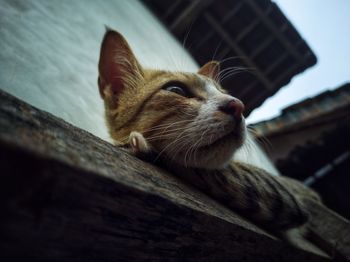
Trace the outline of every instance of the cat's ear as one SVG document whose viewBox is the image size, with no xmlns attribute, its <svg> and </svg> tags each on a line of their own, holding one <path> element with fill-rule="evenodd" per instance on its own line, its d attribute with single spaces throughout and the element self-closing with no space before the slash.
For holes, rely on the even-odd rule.
<svg viewBox="0 0 350 262">
<path fill-rule="evenodd" d="M 217 80 L 219 76 L 220 70 L 220 62 L 216 61 L 211 61 L 209 62 L 208 62 L 199 69 L 198 74 L 205 75 L 203 76 L 209 77 L 215 80 Z"/>
<path fill-rule="evenodd" d="M 125 88 L 129 85 L 133 85 L 142 79 L 143 73 L 141 65 L 138 62 L 127 42 L 121 34 L 115 31 L 107 29 L 101 45 L 99 65 L 99 77 L 98 82 L 100 94 L 103 99 L 106 95 L 106 88 L 109 87 L 109 92 L 112 92 L 112 96 L 118 95 Z"/>
</svg>

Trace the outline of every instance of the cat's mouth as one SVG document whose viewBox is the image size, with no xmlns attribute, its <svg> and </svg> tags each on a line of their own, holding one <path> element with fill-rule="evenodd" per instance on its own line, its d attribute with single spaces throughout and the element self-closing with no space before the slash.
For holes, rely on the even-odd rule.
<svg viewBox="0 0 350 262">
<path fill-rule="evenodd" d="M 238 144 L 242 143 L 243 139 L 243 135 L 244 137 L 242 130 L 238 130 L 238 128 L 235 128 L 235 129 L 223 135 L 211 140 L 209 140 L 207 144 L 198 147 L 202 150 L 213 149 L 211 148 L 217 147 L 224 144 L 229 143 L 232 141 L 234 141 L 238 143 Z"/>
</svg>

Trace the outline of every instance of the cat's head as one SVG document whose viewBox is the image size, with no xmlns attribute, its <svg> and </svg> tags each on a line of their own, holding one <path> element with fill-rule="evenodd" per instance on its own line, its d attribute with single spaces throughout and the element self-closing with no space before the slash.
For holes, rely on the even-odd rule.
<svg viewBox="0 0 350 262">
<path fill-rule="evenodd" d="M 102 42 L 99 65 L 99 78 L 98 82 L 100 94 L 104 101 L 106 120 L 110 134 L 117 144 L 124 144 L 128 142 L 129 135 L 133 130 L 141 133 L 160 156 L 184 166 L 204 168 L 218 168 L 224 166 L 232 157 L 235 151 L 243 144 L 246 134 L 245 122 L 242 114 L 244 107 L 241 101 L 229 95 L 219 84 L 216 80 L 219 74 L 219 63 L 214 61 L 208 62 L 196 73 L 174 72 L 142 68 L 132 52 L 127 42 L 118 32 L 108 30 Z"/>
</svg>

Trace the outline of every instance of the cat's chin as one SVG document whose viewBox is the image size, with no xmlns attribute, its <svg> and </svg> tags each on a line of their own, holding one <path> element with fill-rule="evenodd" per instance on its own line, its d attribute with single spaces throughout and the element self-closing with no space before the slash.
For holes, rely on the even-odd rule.
<svg viewBox="0 0 350 262">
<path fill-rule="evenodd" d="M 236 132 L 232 132 L 217 140 L 211 144 L 200 147 L 196 149 L 195 153 L 190 156 L 182 156 L 174 159 L 174 161 L 181 165 L 185 167 L 191 168 L 214 169 L 219 169 L 225 167 L 232 159 L 234 154 L 243 144 L 245 140 L 246 132 L 245 128 L 238 133 Z"/>
</svg>

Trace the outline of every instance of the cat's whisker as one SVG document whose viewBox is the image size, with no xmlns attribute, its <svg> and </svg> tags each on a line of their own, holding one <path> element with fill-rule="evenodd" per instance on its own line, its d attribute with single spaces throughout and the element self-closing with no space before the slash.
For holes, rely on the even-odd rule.
<svg viewBox="0 0 350 262">
<path fill-rule="evenodd" d="M 198 115 L 193 113 L 194 114 L 192 114 L 188 112 L 187 112 L 184 110 L 179 109 L 179 113 L 180 111 L 181 113 L 192 117 L 196 117 Z M 192 118 L 191 121 L 193 121 Z"/>
<path fill-rule="evenodd" d="M 173 138 L 177 135 L 179 131 L 183 130 L 184 129 L 180 129 L 173 132 L 170 132 L 166 134 L 162 134 L 156 135 L 152 137 L 147 138 L 148 141 L 154 141 L 169 140 Z"/>
<path fill-rule="evenodd" d="M 179 141 L 176 147 L 173 147 L 169 152 L 170 155 L 172 155 L 171 160 L 174 161 L 174 160 L 179 153 L 180 153 L 184 146 L 188 145 L 188 140 L 184 139 L 180 141 Z"/>
<path fill-rule="evenodd" d="M 204 132 L 202 134 L 199 140 L 198 146 L 197 147 L 194 152 L 194 160 L 195 164 L 197 162 L 196 159 L 196 151 L 198 151 L 199 147 L 200 146 L 202 141 L 203 141 L 205 136 L 210 129 L 210 126 L 208 125 Z"/>
<path fill-rule="evenodd" d="M 219 60 L 220 66 L 221 67 L 225 62 L 235 60 L 244 58 L 241 56 L 231 56 L 233 57 L 228 57 L 224 59 Z M 220 83 L 221 79 L 220 81 L 220 75 L 222 75 L 223 71 L 227 70 L 229 68 L 237 68 L 237 66 L 231 66 L 233 67 L 228 67 L 222 70 L 220 70 L 220 71 L 216 76 L 215 74 L 214 80 L 219 83 Z M 214 55 L 215 57 L 215 54 Z"/>
<path fill-rule="evenodd" d="M 170 140 L 171 139 L 179 133 L 177 132 L 182 130 L 178 130 L 167 134 L 163 134 L 148 138 L 146 139 L 149 141 L 159 141 L 167 139 L 168 140 Z"/>
<path fill-rule="evenodd" d="M 234 67 L 236 68 L 228 68 L 224 70 L 221 72 L 220 73 L 218 76 L 220 82 L 222 82 L 226 77 L 226 76 L 235 72 L 243 72 L 244 70 L 245 69 Z"/>
<path fill-rule="evenodd" d="M 143 132 L 145 135 L 150 132 L 153 132 L 158 131 L 158 135 L 160 134 L 164 134 L 170 131 L 174 131 L 184 128 L 184 127 L 179 125 L 180 123 L 178 124 L 177 125 L 173 124 L 175 125 L 170 125 L 146 131 Z M 185 124 L 183 123 L 181 123 L 181 124 Z"/>
<path fill-rule="evenodd" d="M 223 81 L 228 78 L 231 77 L 232 77 L 239 74 L 243 72 L 243 71 L 238 70 L 236 71 L 231 73 L 222 78 L 221 81 Z"/>
<path fill-rule="evenodd" d="M 152 136 L 148 136 L 147 139 L 148 140 L 152 140 L 152 139 L 154 140 L 160 138 L 168 137 L 172 135 L 173 133 L 175 134 L 179 131 L 189 129 L 185 126 L 183 126 L 181 127 L 175 128 L 161 131 L 161 132 Z"/>
<path fill-rule="evenodd" d="M 192 148 L 194 147 L 193 140 L 191 144 L 190 145 L 190 146 L 186 151 L 184 157 L 184 161 L 186 167 L 187 165 L 187 157 L 188 153 L 190 153 Z M 195 143 L 196 144 L 198 141 Z M 190 156 L 189 159 L 190 161 Z"/>
<path fill-rule="evenodd" d="M 247 139 L 246 139 L 244 144 L 241 149 L 243 154 L 246 156 L 244 157 L 249 157 L 249 155 L 251 152 L 255 152 L 257 149 L 257 145 L 255 144 L 253 139 L 248 136 Z"/>
<path fill-rule="evenodd" d="M 207 126 L 207 128 L 203 132 L 200 138 L 196 144 L 194 145 L 194 149 L 193 153 L 194 163 L 197 164 L 196 153 L 196 151 L 197 153 L 199 148 L 201 144 L 201 143 L 204 139 L 204 135 L 209 131 L 209 126 Z"/>
<path fill-rule="evenodd" d="M 187 49 L 186 47 L 186 43 L 188 39 L 190 33 L 193 25 L 195 21 L 194 19 L 190 24 L 190 26 L 184 38 L 182 45 L 183 49 L 188 50 L 190 51 L 190 47 Z"/>
<path fill-rule="evenodd" d="M 163 35 L 158 34 L 157 36 L 158 40 L 158 43 L 163 47 L 164 51 L 165 49 L 169 51 L 167 52 L 168 58 L 165 60 L 168 60 L 168 63 L 174 65 L 174 68 L 167 68 L 170 69 L 176 70 L 180 67 L 179 66 L 177 63 L 177 59 L 175 59 L 175 55 L 171 51 L 171 49 L 167 48 L 168 44 L 167 43 L 162 36 Z"/>
<path fill-rule="evenodd" d="M 224 79 L 233 75 L 233 73 L 247 72 L 248 73 L 254 74 L 253 71 L 255 71 L 255 70 L 247 68 L 243 68 L 237 67 L 235 68 L 228 68 L 224 70 L 223 71 L 219 76 L 220 77 L 220 81 L 223 81 Z"/>
<path fill-rule="evenodd" d="M 169 125 L 171 126 L 167 127 L 161 132 L 162 134 L 168 130 L 168 128 L 169 128 L 173 125 Z M 182 126 L 182 128 L 185 128 L 187 126 Z M 187 123 L 187 121 L 184 122 Z M 183 122 L 180 123 L 183 124 Z M 180 122 L 175 122 L 178 123 Z"/>
<path fill-rule="evenodd" d="M 197 161 L 196 162 L 195 152 L 199 147 L 204 138 L 204 136 L 209 130 L 210 126 L 208 125 L 207 125 L 205 130 L 202 133 L 201 137 L 193 144 L 193 140 L 192 135 L 190 138 L 188 142 L 184 139 L 183 139 L 185 143 L 184 143 L 186 146 L 187 142 L 190 146 L 186 151 L 184 157 L 184 162 L 186 166 L 187 164 L 187 159 L 190 161 L 193 157 L 193 162 L 196 163 Z M 201 124 L 205 124 L 205 120 L 197 122 L 201 125 Z M 196 130 L 195 127 L 191 127 L 195 129 L 193 130 Z M 182 145 L 181 150 L 183 147 Z M 182 137 L 185 138 L 187 137 Z"/>
<path fill-rule="evenodd" d="M 246 72 L 248 71 L 238 70 L 234 72 L 229 72 L 231 73 L 226 75 L 220 80 L 223 81 L 227 78 L 230 77 L 231 77 L 238 74 L 245 72 Z"/>
<path fill-rule="evenodd" d="M 259 139 L 256 138 L 256 134 L 253 133 L 252 135 L 254 136 L 254 141 L 260 146 L 268 153 L 272 151 L 273 147 L 273 146 L 269 140 L 265 137 L 263 136 L 259 136 Z M 253 142 L 250 143 L 253 144 Z"/>
<path fill-rule="evenodd" d="M 196 130 L 195 127 L 189 127 L 191 128 L 187 128 L 176 137 L 173 142 L 172 142 L 168 145 L 157 155 L 156 159 L 158 159 L 161 155 L 164 152 L 171 146 L 175 144 L 177 144 L 177 146 L 173 148 L 177 148 L 177 150 L 179 153 L 181 149 L 188 144 L 191 145 L 192 139 L 185 139 L 192 136 L 192 132 Z M 171 150 L 167 153 L 169 154 L 174 150 Z M 188 134 L 183 135 L 187 130 Z M 187 165 L 186 160 L 185 158 L 185 165 Z M 173 156 L 173 160 L 174 158 L 176 156 Z"/>
<path fill-rule="evenodd" d="M 245 56 L 230 56 L 232 57 L 228 57 L 224 59 L 220 60 L 220 62 L 221 64 L 228 61 L 239 59 L 244 59 L 247 57 Z"/>
<path fill-rule="evenodd" d="M 172 134 L 177 134 L 177 130 L 178 131 L 183 129 L 183 127 L 179 128 L 175 128 L 167 131 L 166 133 L 162 134 L 158 134 L 151 136 L 146 137 L 147 140 L 150 141 L 156 141 L 161 139 L 162 138 L 170 138 Z M 124 137 L 117 139 L 120 141 L 118 142 L 126 143 L 128 142 L 130 135 L 128 135 Z M 152 131 L 154 130 L 149 130 Z M 146 133 L 145 131 L 144 133 Z"/>
<path fill-rule="evenodd" d="M 187 41 L 191 32 L 193 25 L 195 22 L 195 20 L 194 19 L 191 23 L 187 32 L 182 43 L 182 45 L 183 49 L 189 52 L 191 52 L 190 51 L 192 47 L 193 43 L 192 43 L 187 47 L 186 48 Z M 176 70 L 180 72 L 184 70 L 184 68 L 188 68 L 186 66 L 186 61 L 188 61 L 188 60 L 185 56 L 181 54 L 181 56 L 179 60 L 183 64 L 180 64 L 180 67 Z"/>
<path fill-rule="evenodd" d="M 230 66 L 232 67 L 228 67 L 222 70 L 221 70 L 220 74 L 222 75 L 223 74 L 227 71 L 231 70 L 232 69 L 240 69 L 248 71 L 251 70 L 256 71 L 256 68 L 249 67 L 239 66 Z"/>
<path fill-rule="evenodd" d="M 187 120 L 181 120 L 176 122 L 164 124 L 158 125 L 151 128 L 146 129 L 141 132 L 145 133 L 161 129 L 172 126 L 181 124 L 188 123 L 192 122 L 194 120 L 189 119 Z"/>
<path fill-rule="evenodd" d="M 212 61 L 215 60 L 216 60 L 215 57 L 222 43 L 222 40 L 220 40 L 215 50 L 211 59 Z"/>
<path fill-rule="evenodd" d="M 187 157 L 188 152 L 190 151 L 193 146 L 193 139 L 191 134 L 187 135 L 188 140 L 187 138 L 186 140 L 186 137 L 183 137 L 182 145 L 179 150 L 179 151 L 186 146 L 190 145 L 187 149 L 184 155 L 184 162 L 186 167 L 188 166 Z"/>
<path fill-rule="evenodd" d="M 170 129 L 166 130 L 168 132 L 162 131 L 158 134 L 156 134 L 152 136 L 147 137 L 147 140 L 155 140 L 164 138 L 168 138 L 172 137 L 172 135 L 177 133 L 179 131 L 184 130 L 189 132 L 193 130 L 194 131 L 195 131 L 195 127 L 190 127 L 190 128 L 186 126 L 182 126 L 182 127 Z M 193 120 L 190 121 L 193 122 Z M 201 122 L 198 123 L 201 124 Z"/>
<path fill-rule="evenodd" d="M 269 143 L 270 143 L 266 137 L 260 134 L 253 128 L 249 126 L 246 127 L 250 134 L 251 133 L 254 137 L 255 139 L 258 135 L 260 137 L 258 138 L 264 140 Z"/>
<path fill-rule="evenodd" d="M 245 68 L 237 67 L 233 67 L 231 68 L 227 68 L 221 71 L 219 75 L 220 79 L 224 77 L 226 75 L 232 73 L 230 72 L 241 71 L 247 71 L 247 69 Z"/>
<path fill-rule="evenodd" d="M 179 140 L 177 139 L 181 139 L 182 134 L 183 134 L 188 130 L 186 129 L 182 131 L 174 140 L 174 141 L 170 143 L 160 151 L 155 159 L 155 161 L 160 157 L 162 153 L 166 151 L 166 149 L 173 145 L 174 144 Z"/>
</svg>

